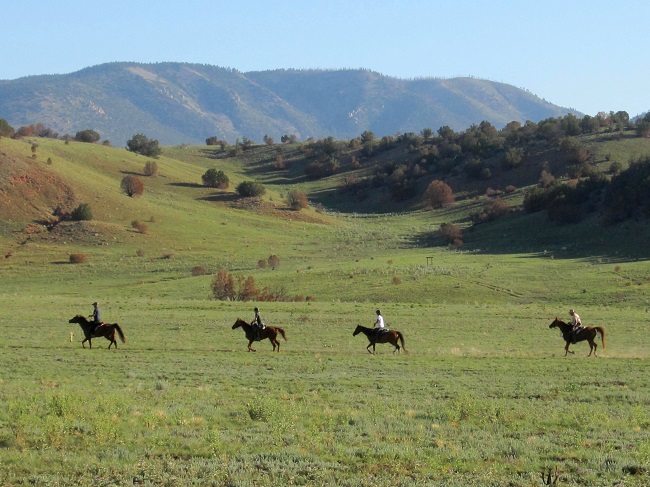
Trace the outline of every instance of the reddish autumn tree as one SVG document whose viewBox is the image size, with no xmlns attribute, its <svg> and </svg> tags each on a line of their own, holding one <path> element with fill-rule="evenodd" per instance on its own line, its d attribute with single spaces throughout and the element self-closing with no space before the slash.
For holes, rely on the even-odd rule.
<svg viewBox="0 0 650 487">
<path fill-rule="evenodd" d="M 434 180 L 429 185 L 424 194 L 424 203 L 434 209 L 452 206 L 455 200 L 451 187 L 441 180 Z"/>
</svg>

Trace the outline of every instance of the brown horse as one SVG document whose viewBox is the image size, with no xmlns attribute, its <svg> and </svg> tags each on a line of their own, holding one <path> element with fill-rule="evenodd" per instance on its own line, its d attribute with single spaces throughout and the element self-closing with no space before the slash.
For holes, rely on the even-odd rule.
<svg viewBox="0 0 650 487">
<path fill-rule="evenodd" d="M 76 323 L 80 325 L 86 338 L 82 342 L 83 349 L 85 347 L 84 343 L 88 341 L 91 349 L 92 345 L 91 339 L 93 338 L 104 337 L 110 341 L 108 348 L 110 349 L 112 344 L 117 348 L 117 343 L 115 339 L 116 330 L 122 342 L 125 343 L 125 337 L 123 331 L 117 323 L 113 324 L 102 323 L 95 328 L 94 332 L 90 333 L 93 326 L 92 322 L 81 315 L 77 315 L 68 321 L 71 323 Z"/>
<path fill-rule="evenodd" d="M 259 337 L 253 328 L 253 326 L 242 319 L 238 318 L 232 327 L 233 330 L 240 327 L 244 330 L 246 338 L 249 340 L 248 347 L 249 352 L 256 352 L 251 346 L 254 341 L 260 341 L 268 338 L 271 342 L 273 346 L 273 351 L 275 351 L 277 345 L 277 351 L 280 352 L 280 343 L 277 338 L 280 333 L 286 342 L 287 340 L 285 332 L 282 327 L 267 326 L 259 331 Z"/>
<path fill-rule="evenodd" d="M 603 349 L 605 349 L 605 328 L 598 326 L 594 327 L 585 327 L 579 331 L 575 338 L 576 342 L 587 340 L 590 346 L 590 351 L 588 356 L 591 356 L 592 352 L 597 356 L 596 349 L 597 349 L 597 345 L 594 340 L 597 336 L 597 332 L 600 333 Z M 569 347 L 572 342 L 571 332 L 572 328 L 572 325 L 564 322 L 556 317 L 554 321 L 549 326 L 549 328 L 559 328 L 563 335 L 563 337 L 566 343 L 565 350 L 565 356 L 569 353 L 574 353 L 573 351 L 569 351 Z"/>
<path fill-rule="evenodd" d="M 377 335 L 377 329 L 365 327 L 358 324 L 354 332 L 353 331 L 353 336 L 363 333 L 368 339 L 370 343 L 367 347 L 368 353 L 375 354 L 375 347 L 376 343 L 389 343 L 395 347 L 393 353 L 397 352 L 401 349 L 403 349 L 405 353 L 408 353 L 404 345 L 404 338 L 401 332 L 394 330 L 387 330 Z M 398 343 L 398 339 L 401 343 L 401 348 Z M 369 350 L 372 345 L 372 351 Z"/>
</svg>

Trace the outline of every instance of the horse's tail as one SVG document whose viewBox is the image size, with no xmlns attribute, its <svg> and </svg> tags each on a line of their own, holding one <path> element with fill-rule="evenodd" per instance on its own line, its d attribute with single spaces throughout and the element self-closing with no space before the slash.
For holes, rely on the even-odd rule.
<svg viewBox="0 0 650 487">
<path fill-rule="evenodd" d="M 409 353 L 408 352 L 406 348 L 405 349 L 404 338 L 401 332 L 397 331 L 397 334 L 399 339 L 401 343 L 402 349 L 403 349 L 405 353 Z"/>
<path fill-rule="evenodd" d="M 605 343 L 605 329 L 602 327 L 598 326 L 593 328 L 600 333 L 601 337 L 602 345 L 604 350 L 606 348 Z"/>
<path fill-rule="evenodd" d="M 116 323 L 112 325 L 117 331 L 122 343 L 125 343 L 125 336 L 122 330 L 118 324 Z"/>
<path fill-rule="evenodd" d="M 287 339 L 284 329 L 280 327 L 276 327 L 277 331 L 281 334 L 285 341 L 287 341 Z"/>
</svg>

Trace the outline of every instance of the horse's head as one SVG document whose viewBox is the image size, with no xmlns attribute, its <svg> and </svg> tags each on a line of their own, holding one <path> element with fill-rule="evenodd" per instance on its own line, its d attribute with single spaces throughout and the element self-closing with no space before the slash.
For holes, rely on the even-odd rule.
<svg viewBox="0 0 650 487">
<path fill-rule="evenodd" d="M 237 318 L 236 322 L 233 324 L 232 329 L 235 329 L 244 325 L 248 324 L 247 322 L 239 318 Z"/>
<path fill-rule="evenodd" d="M 554 321 L 549 325 L 549 328 L 561 327 L 566 325 L 566 323 L 556 317 Z"/>
<path fill-rule="evenodd" d="M 353 336 L 355 336 L 362 332 L 362 328 L 361 325 L 357 325 L 357 326 L 353 333 Z"/>
<path fill-rule="evenodd" d="M 86 318 L 82 315 L 76 315 L 76 316 L 70 319 L 69 322 L 69 323 L 74 324 L 80 324 L 85 323 L 87 322 Z"/>
</svg>

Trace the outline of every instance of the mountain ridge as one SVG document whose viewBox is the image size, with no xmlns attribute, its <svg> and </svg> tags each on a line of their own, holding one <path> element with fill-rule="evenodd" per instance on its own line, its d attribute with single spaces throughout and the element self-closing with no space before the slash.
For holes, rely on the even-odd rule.
<svg viewBox="0 0 650 487">
<path fill-rule="evenodd" d="M 70 74 L 29 76 L 13 80 L 0 80 L 0 116 L 14 126 L 42 123 L 63 135 L 87 129 L 95 130 L 105 139 L 119 146 L 136 133 L 143 133 L 165 145 L 201 143 L 213 135 L 231 142 L 243 137 L 258 141 L 265 135 L 278 139 L 283 135 L 295 135 L 301 140 L 331 136 L 340 139 L 352 138 L 367 130 L 381 136 L 409 132 L 446 125 L 455 130 L 461 130 L 485 120 L 500 128 L 512 121 L 535 121 L 579 112 L 554 105 L 523 89 L 502 83 L 474 78 L 434 78 L 400 79 L 363 69 L 319 70 L 284 69 L 246 72 L 212 65 L 174 62 L 157 63 L 115 62 L 88 67 Z"/>
</svg>

